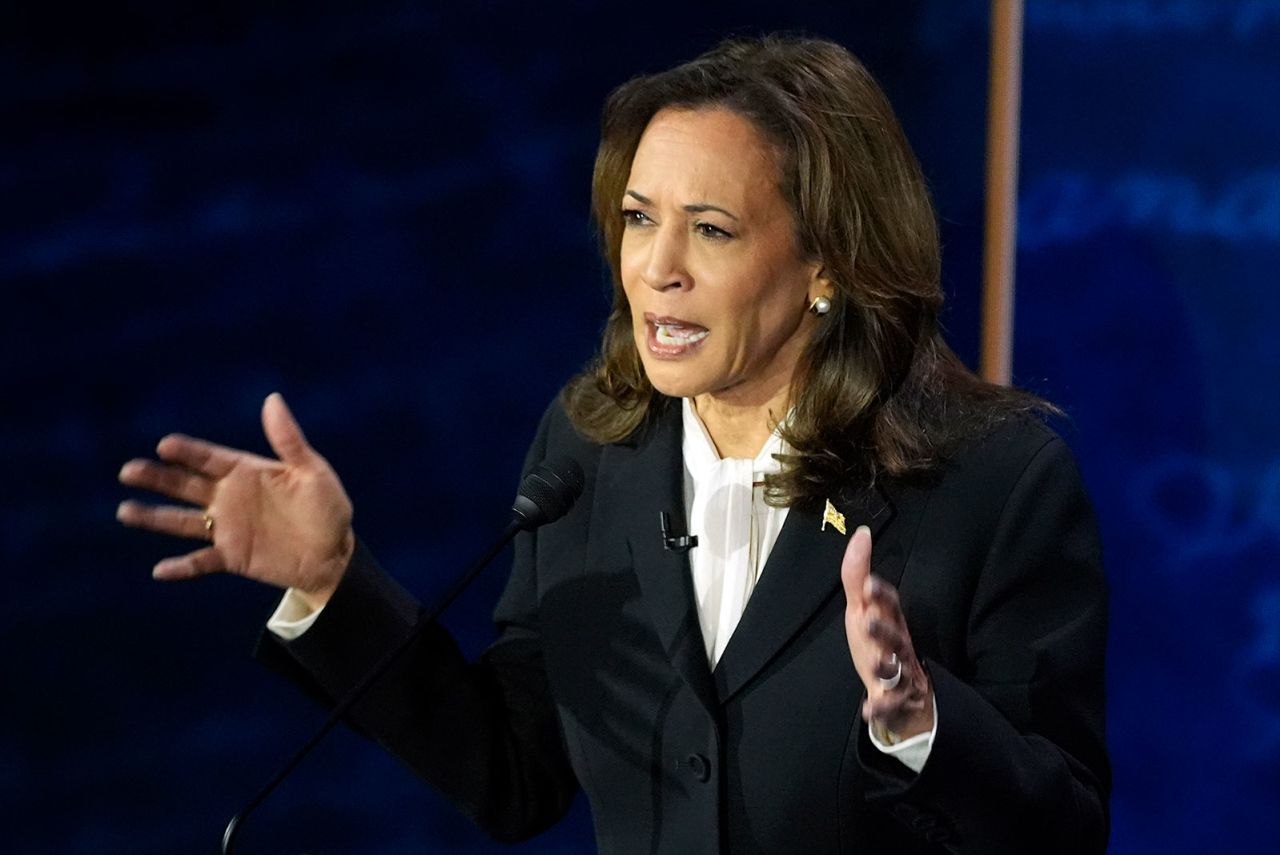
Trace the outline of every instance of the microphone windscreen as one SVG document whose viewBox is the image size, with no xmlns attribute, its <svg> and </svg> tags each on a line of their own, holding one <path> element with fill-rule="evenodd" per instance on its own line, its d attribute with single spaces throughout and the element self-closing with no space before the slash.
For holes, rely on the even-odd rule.
<svg viewBox="0 0 1280 855">
<path fill-rule="evenodd" d="M 585 479 L 581 466 L 576 460 L 568 457 L 560 457 L 545 460 L 537 466 L 524 478 L 513 506 L 513 512 L 523 528 L 527 530 L 559 519 L 569 511 L 583 490 Z"/>
</svg>

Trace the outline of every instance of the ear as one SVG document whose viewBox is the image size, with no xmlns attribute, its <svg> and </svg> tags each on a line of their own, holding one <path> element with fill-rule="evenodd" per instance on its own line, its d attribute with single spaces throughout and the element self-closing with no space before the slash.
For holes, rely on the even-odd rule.
<svg viewBox="0 0 1280 855">
<path fill-rule="evenodd" d="M 814 262 L 807 292 L 808 301 L 811 302 L 819 296 L 823 296 L 829 299 L 833 297 L 835 289 L 827 273 L 825 266 L 820 262 Z"/>
</svg>

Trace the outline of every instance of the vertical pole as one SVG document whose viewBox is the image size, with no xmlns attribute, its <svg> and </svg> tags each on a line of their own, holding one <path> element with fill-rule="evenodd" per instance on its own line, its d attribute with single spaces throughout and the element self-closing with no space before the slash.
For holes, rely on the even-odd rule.
<svg viewBox="0 0 1280 855">
<path fill-rule="evenodd" d="M 1011 383 L 1017 202 L 1023 13 L 1023 0 L 992 0 L 986 181 L 983 310 L 981 354 L 981 375 L 989 381 L 1006 385 Z"/>
</svg>

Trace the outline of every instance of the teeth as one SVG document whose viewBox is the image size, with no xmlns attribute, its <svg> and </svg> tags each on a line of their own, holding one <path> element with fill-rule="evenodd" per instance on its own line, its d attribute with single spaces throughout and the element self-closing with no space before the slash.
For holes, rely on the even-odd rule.
<svg viewBox="0 0 1280 855">
<path fill-rule="evenodd" d="M 673 346 L 689 345 L 700 341 L 708 335 L 709 331 L 705 329 L 695 330 L 687 327 L 659 324 L 655 324 L 657 341 L 661 344 Z"/>
</svg>

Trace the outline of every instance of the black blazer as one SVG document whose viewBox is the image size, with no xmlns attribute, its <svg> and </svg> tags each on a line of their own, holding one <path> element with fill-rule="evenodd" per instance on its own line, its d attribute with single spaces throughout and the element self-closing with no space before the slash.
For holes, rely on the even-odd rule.
<svg viewBox="0 0 1280 855">
<path fill-rule="evenodd" d="M 708 670 L 686 557 L 663 549 L 657 527 L 660 510 L 684 518 L 679 402 L 663 400 L 649 428 L 628 442 L 599 446 L 578 437 L 558 404 L 548 409 L 526 461 L 526 470 L 548 456 L 569 455 L 586 471 L 586 491 L 567 518 L 517 539 L 512 576 L 494 614 L 499 637 L 478 663 L 467 664 L 444 630 L 432 630 L 352 714 L 352 724 L 384 744 L 499 839 L 522 839 L 557 821 L 580 786 L 589 798 L 600 851 L 696 853 L 1096 853 L 1106 849 L 1110 779 L 1102 729 L 1106 594 L 1093 515 L 1066 445 L 1038 421 L 1013 419 L 958 455 L 927 485 L 884 482 L 873 491 L 852 486 L 829 499 L 847 517 L 848 531 L 865 522 L 874 532 L 873 571 L 898 587 L 916 651 L 926 662 L 936 693 L 939 732 L 920 775 L 876 751 L 858 712 L 864 693 L 847 649 L 839 568 L 847 537 L 821 524 L 821 508 L 793 507 L 739 625 L 714 672 Z M 266 635 L 259 655 L 322 698 L 339 697 L 386 649 L 408 633 L 420 608 L 360 547 L 338 591 L 310 631 L 291 643 Z"/>
</svg>

